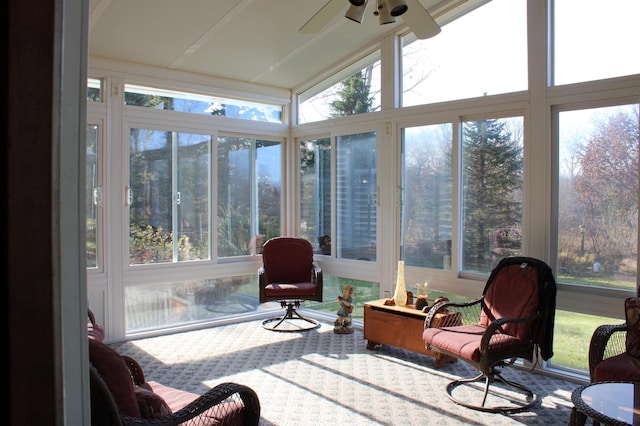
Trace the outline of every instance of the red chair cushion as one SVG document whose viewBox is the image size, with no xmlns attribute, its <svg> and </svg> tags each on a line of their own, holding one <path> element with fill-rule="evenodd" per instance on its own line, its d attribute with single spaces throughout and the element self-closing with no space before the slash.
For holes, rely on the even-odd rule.
<svg viewBox="0 0 640 426">
<path fill-rule="evenodd" d="M 316 293 L 316 287 L 313 283 L 307 282 L 303 282 L 299 283 L 272 283 L 265 286 L 265 293 L 268 297 L 295 298 L 295 297 L 312 296 Z"/>
<path fill-rule="evenodd" d="M 166 402 L 160 395 L 156 394 L 148 384 L 145 383 L 135 387 L 135 393 L 141 413 L 141 417 L 149 419 L 155 419 L 172 414 L 172 411 Z"/>
<path fill-rule="evenodd" d="M 536 268 L 530 267 L 522 269 L 520 264 L 513 264 L 502 268 L 489 287 L 484 297 L 487 309 L 483 309 L 479 323 L 486 326 L 496 319 L 503 318 L 522 318 L 532 315 L 538 308 L 538 288 L 539 282 Z M 502 328 L 506 334 L 530 340 L 531 322 L 511 323 L 506 325 Z"/>
<path fill-rule="evenodd" d="M 640 382 L 640 360 L 625 353 L 605 359 L 598 364 L 594 370 L 594 381 L 598 382 L 603 381 L 629 381 Z"/>
<path fill-rule="evenodd" d="M 308 283 L 311 279 L 313 260 L 313 248 L 310 242 L 304 239 L 288 237 L 278 237 L 269 240 L 264 244 L 262 253 L 264 268 L 268 284 L 277 283 Z"/>
<path fill-rule="evenodd" d="M 447 351 L 459 358 L 475 362 L 479 362 L 481 358 L 480 347 L 482 336 L 486 329 L 486 327 L 479 325 L 463 325 L 463 326 L 439 328 L 426 328 L 423 332 L 423 339 L 426 343 Z M 492 358 L 499 359 L 503 354 L 507 356 L 521 349 L 525 349 L 529 346 L 529 342 L 504 334 L 494 334 L 489 345 L 489 349 Z"/>
<path fill-rule="evenodd" d="M 105 333 L 104 329 L 101 325 L 97 323 L 93 324 L 89 322 L 87 325 L 87 332 L 89 339 L 96 340 L 100 342 L 104 342 Z"/>
<path fill-rule="evenodd" d="M 90 361 L 100 374 L 104 380 L 122 414 L 127 416 L 140 417 L 141 414 L 135 394 L 133 381 L 129 370 L 123 358 L 115 351 L 103 343 L 92 339 L 88 339 L 89 347 L 89 355 Z"/>
<path fill-rule="evenodd" d="M 186 423 L 188 425 L 211 426 L 224 424 L 226 426 L 239 426 L 244 425 L 244 408 L 241 403 L 233 401 L 228 401 L 217 404 L 205 411 L 197 417 Z M 151 388 L 153 392 L 161 397 L 167 404 L 173 412 L 180 410 L 199 397 L 199 395 L 166 386 L 153 381 L 145 383 Z"/>
</svg>

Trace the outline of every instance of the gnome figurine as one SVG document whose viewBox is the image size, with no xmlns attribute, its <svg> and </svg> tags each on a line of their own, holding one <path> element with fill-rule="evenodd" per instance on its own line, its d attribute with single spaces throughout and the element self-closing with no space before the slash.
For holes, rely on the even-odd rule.
<svg viewBox="0 0 640 426">
<path fill-rule="evenodd" d="M 350 334 L 354 332 L 352 324 L 351 314 L 353 310 L 353 287 L 349 285 L 342 286 L 342 294 L 338 297 L 339 309 L 337 313 L 338 317 L 334 323 L 334 333 L 341 334 Z"/>
</svg>

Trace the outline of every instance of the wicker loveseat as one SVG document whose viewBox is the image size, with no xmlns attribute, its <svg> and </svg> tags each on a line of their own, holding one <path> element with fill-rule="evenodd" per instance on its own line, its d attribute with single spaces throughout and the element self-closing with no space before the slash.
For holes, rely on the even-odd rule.
<svg viewBox="0 0 640 426">
<path fill-rule="evenodd" d="M 113 425 L 177 425 L 182 424 L 191 426 L 218 425 L 258 425 L 260 416 L 260 404 L 257 394 L 249 387 L 236 383 L 221 383 L 201 395 L 169 387 L 153 381 L 146 381 L 142 368 L 133 358 L 121 355 L 101 341 L 101 334 L 96 335 L 89 334 L 91 408 L 92 426 Z"/>
<path fill-rule="evenodd" d="M 629 381 L 640 382 L 640 297 L 633 297 L 625 300 L 625 323 L 601 325 L 597 327 L 592 336 L 589 351 L 589 370 L 591 382 L 612 381 Z"/>
</svg>

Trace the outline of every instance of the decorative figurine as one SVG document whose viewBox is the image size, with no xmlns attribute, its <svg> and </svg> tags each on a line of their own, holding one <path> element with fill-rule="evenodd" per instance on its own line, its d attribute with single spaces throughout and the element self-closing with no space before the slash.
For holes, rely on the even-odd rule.
<svg viewBox="0 0 640 426">
<path fill-rule="evenodd" d="M 423 282 L 425 283 L 420 283 L 416 284 L 417 292 L 417 298 L 415 304 L 416 309 L 426 312 L 424 308 L 428 308 L 428 281 Z"/>
<path fill-rule="evenodd" d="M 337 313 L 338 317 L 334 324 L 334 333 L 341 334 L 350 334 L 354 332 L 352 325 L 351 314 L 353 310 L 353 287 L 349 285 L 342 286 L 342 295 L 338 296 L 339 309 Z"/>
</svg>

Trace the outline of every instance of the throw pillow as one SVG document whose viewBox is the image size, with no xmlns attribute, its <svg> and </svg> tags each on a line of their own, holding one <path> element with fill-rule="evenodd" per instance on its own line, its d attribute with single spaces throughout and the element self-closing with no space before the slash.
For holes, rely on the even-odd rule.
<svg viewBox="0 0 640 426">
<path fill-rule="evenodd" d="M 134 384 L 130 372 L 121 356 L 115 351 L 103 343 L 92 339 L 88 339 L 89 345 L 89 353 L 90 361 L 100 374 L 106 383 L 118 407 L 123 415 L 135 417 L 140 417 L 140 411 L 134 390 Z"/>
<path fill-rule="evenodd" d="M 625 311 L 627 327 L 626 344 L 627 353 L 632 356 L 637 358 L 640 357 L 640 298 L 636 297 L 625 299 Z"/>
<path fill-rule="evenodd" d="M 135 393 L 142 417 L 149 419 L 157 419 L 172 414 L 171 410 L 164 399 L 146 387 L 143 384 L 135 387 Z"/>
</svg>

